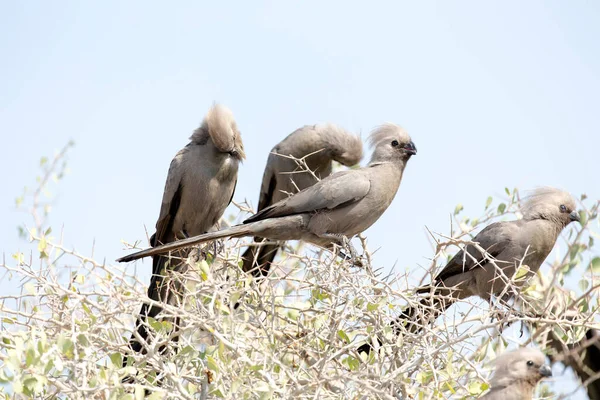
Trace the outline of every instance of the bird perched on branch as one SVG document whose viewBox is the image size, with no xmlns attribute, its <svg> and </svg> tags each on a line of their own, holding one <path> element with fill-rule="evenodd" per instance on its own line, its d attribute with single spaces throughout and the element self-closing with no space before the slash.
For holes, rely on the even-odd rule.
<svg viewBox="0 0 600 400">
<path fill-rule="evenodd" d="M 156 231 L 149 240 L 152 247 L 157 248 L 164 244 L 174 242 L 180 239 L 205 233 L 217 223 L 232 199 L 236 185 L 239 164 L 245 157 L 241 136 L 231 111 L 222 105 L 216 104 L 209 109 L 200 127 L 193 132 L 187 145 L 177 153 L 170 165 L 165 186 L 159 217 L 156 226 Z M 189 253 L 186 248 L 177 252 L 173 258 L 162 256 L 157 253 L 153 256 L 153 264 L 151 281 L 148 290 L 148 297 L 154 300 L 177 306 L 184 286 L 174 280 L 165 279 L 172 271 L 183 272 L 187 269 L 186 259 Z M 162 311 L 160 307 L 143 304 L 136 325 L 136 330 L 144 340 L 148 340 L 149 332 L 146 322 L 147 317 L 155 318 Z M 137 352 L 146 352 L 144 345 L 133 335 L 130 342 L 131 349 Z M 125 357 L 124 366 L 128 362 Z"/>
<path fill-rule="evenodd" d="M 585 385 L 589 399 L 600 399 L 600 330 L 592 328 L 588 328 L 585 335 L 579 342 L 566 346 L 562 341 L 559 335 L 554 331 L 550 331 L 550 339 L 548 345 L 556 350 L 556 356 L 549 354 L 551 361 L 560 361 L 566 366 L 571 367 Z"/>
<path fill-rule="evenodd" d="M 494 360 L 495 370 L 490 383 L 490 391 L 479 399 L 486 400 L 532 400 L 536 386 L 541 379 L 552 376 L 551 367 L 545 364 L 545 356 L 541 351 L 531 348 L 522 348 L 514 351 L 503 353 Z"/>
<path fill-rule="evenodd" d="M 484 300 L 491 301 L 492 296 L 502 296 L 506 298 L 514 295 L 514 290 L 522 286 L 525 279 L 513 282 L 514 286 L 509 286 L 509 281 L 515 274 L 520 266 L 527 266 L 529 271 L 526 275 L 530 276 L 536 273 L 548 255 L 552 250 L 561 231 L 572 222 L 580 220 L 574 200 L 569 193 L 555 188 L 540 188 L 527 198 L 521 208 L 522 220 L 496 222 L 486 227 L 471 240 L 479 245 L 470 244 L 456 254 L 436 276 L 431 285 L 418 289 L 416 293 L 428 293 L 432 296 L 420 300 L 420 307 L 408 307 L 392 324 L 397 334 L 401 332 L 401 325 L 407 322 L 407 330 L 416 332 L 426 325 L 428 320 L 434 320 L 455 302 L 473 296 L 478 296 Z M 368 343 L 359 348 L 360 352 L 369 352 L 372 346 Z"/>
<path fill-rule="evenodd" d="M 269 155 L 264 172 L 257 211 L 259 212 L 277 202 L 286 198 L 290 195 L 307 188 L 330 175 L 332 171 L 332 160 L 347 166 L 356 165 L 363 157 L 363 146 L 360 138 L 333 124 L 318 124 L 316 125 L 307 125 L 294 131 L 272 149 Z M 242 269 L 247 272 L 251 271 L 257 277 L 267 275 L 271 264 L 280 248 L 280 244 L 258 244 L 249 246 L 242 256 L 243 262 Z M 259 242 L 263 239 L 257 237 L 254 241 Z"/>
<path fill-rule="evenodd" d="M 370 163 L 365 168 L 338 172 L 301 191 L 262 210 L 249 218 L 242 224 L 226 229 L 197 236 L 145 250 L 123 257 L 116 261 L 125 262 L 152 255 L 161 254 L 220 238 L 252 236 L 281 241 L 294 240 L 303 240 L 329 249 L 335 244 L 342 246 L 348 243 L 348 239 L 368 228 L 378 220 L 391 203 L 399 187 L 407 161 L 418 151 L 407 132 L 397 125 L 388 123 L 381 126 L 373 131 L 369 138 L 374 150 Z"/>
</svg>

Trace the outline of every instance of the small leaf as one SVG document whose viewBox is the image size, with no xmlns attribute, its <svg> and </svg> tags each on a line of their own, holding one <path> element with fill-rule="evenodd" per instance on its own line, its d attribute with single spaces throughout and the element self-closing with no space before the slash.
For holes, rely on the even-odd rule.
<svg viewBox="0 0 600 400">
<path fill-rule="evenodd" d="M 578 212 L 580 219 L 579 223 L 580 221 L 581 226 L 585 226 L 587 224 L 588 220 L 588 214 L 586 211 L 582 210 L 581 210 Z"/>
<path fill-rule="evenodd" d="M 486 201 L 485 209 L 487 209 L 491 204 L 493 200 L 494 199 L 490 196 L 489 196 Z"/>
<path fill-rule="evenodd" d="M 462 204 L 458 204 L 455 208 L 454 213 L 454 215 L 458 215 L 463 209 L 464 208 Z"/>
<path fill-rule="evenodd" d="M 338 333 L 338 337 L 343 340 L 346 344 L 350 343 L 350 340 L 346 333 L 342 330 L 338 330 L 337 335 Z"/>
<path fill-rule="evenodd" d="M 589 267 L 590 270 L 595 274 L 600 274 L 600 257 L 594 257 L 591 261 Z"/>
<path fill-rule="evenodd" d="M 505 212 L 506 208 L 506 204 L 504 203 L 500 203 L 498 206 L 497 210 L 499 214 L 503 214 Z"/>
<path fill-rule="evenodd" d="M 23 264 L 24 262 L 24 254 L 19 252 L 12 255 L 12 258 L 15 259 L 18 264 Z"/>
<path fill-rule="evenodd" d="M 21 206 L 20 205 L 24 202 L 24 196 L 20 196 L 15 199 L 15 205 L 17 208 Z"/>
<path fill-rule="evenodd" d="M 530 268 L 526 265 L 521 265 L 516 272 L 515 279 L 516 280 L 520 280 L 527 276 L 527 275 L 530 271 Z"/>
<path fill-rule="evenodd" d="M 45 251 L 47 247 L 47 242 L 45 237 L 42 237 L 39 241 L 38 246 L 38 250 L 40 253 L 40 258 L 44 258 L 47 256 Z"/>
<path fill-rule="evenodd" d="M 511 194 L 509 189 L 506 187 L 505 186 L 505 190 L 506 194 L 510 196 L 510 194 Z"/>
<path fill-rule="evenodd" d="M 36 295 L 37 292 L 35 287 L 33 283 L 29 282 L 26 282 L 23 287 L 26 293 L 32 295 Z"/>
<path fill-rule="evenodd" d="M 219 367 L 216 361 L 213 357 L 209 356 L 206 357 L 207 363 L 207 365 L 209 369 L 214 371 L 218 373 L 219 371 Z"/>
</svg>

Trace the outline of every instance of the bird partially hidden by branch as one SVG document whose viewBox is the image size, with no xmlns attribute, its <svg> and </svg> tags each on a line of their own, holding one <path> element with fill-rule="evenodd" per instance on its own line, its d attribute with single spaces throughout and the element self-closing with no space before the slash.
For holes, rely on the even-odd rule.
<svg viewBox="0 0 600 400">
<path fill-rule="evenodd" d="M 536 273 L 548 255 L 552 250 L 561 231 L 572 222 L 580 220 L 573 197 L 568 193 L 557 188 L 538 188 L 525 200 L 521 209 L 522 219 L 492 223 L 475 236 L 470 244 L 456 254 L 436 276 L 430 285 L 417 289 L 418 294 L 428 293 L 430 297 L 421 299 L 418 306 L 412 306 L 403 311 L 401 315 L 391 323 L 396 335 L 402 334 L 403 329 L 415 333 L 442 314 L 455 302 L 473 296 L 477 296 L 489 302 L 495 297 L 511 298 L 524 283 L 526 278 Z M 527 266 L 528 271 L 523 278 L 517 281 L 512 280 L 520 266 Z M 359 352 L 369 353 L 373 347 L 372 343 L 368 342 L 358 348 Z"/>
<path fill-rule="evenodd" d="M 504 353 L 497 357 L 493 362 L 495 369 L 490 384 L 490 390 L 483 396 L 479 398 L 482 400 L 529 400 L 533 399 L 535 388 L 541 379 L 552 376 L 552 372 L 550 366 L 545 363 L 545 355 L 539 350 L 532 348 L 521 348 L 516 350 Z"/>
<path fill-rule="evenodd" d="M 307 188 L 332 174 L 332 161 L 336 161 L 346 166 L 352 166 L 358 163 L 363 155 L 363 147 L 361 138 L 333 124 L 305 125 L 294 131 L 272 149 L 267 160 L 263 176 L 257 211 L 259 212 L 290 195 Z M 249 246 L 242 256 L 243 261 L 242 270 L 246 272 L 251 272 L 257 278 L 267 275 L 271 265 L 280 247 L 279 243 L 261 243 L 264 239 L 257 237 L 254 245 Z"/>
<path fill-rule="evenodd" d="M 200 127 L 193 132 L 187 145 L 177 153 L 170 164 L 163 195 L 159 218 L 156 224 L 156 231 L 149 240 L 154 249 L 165 243 L 170 243 L 182 238 L 207 232 L 218 222 L 232 198 L 235 190 L 239 163 L 245 158 L 244 150 L 240 133 L 230 109 L 216 103 L 208 111 Z M 189 265 L 186 260 L 190 252 L 186 249 L 178 251 L 173 257 L 162 256 L 158 253 L 153 254 L 152 275 L 147 294 L 150 299 L 175 306 L 180 304 L 184 287 L 177 279 L 166 279 L 171 276 L 184 273 Z M 159 305 L 144 303 L 136 322 L 135 332 L 132 336 L 129 345 L 132 351 L 146 354 L 152 331 L 148 324 L 148 318 L 157 318 L 162 309 Z M 175 330 L 180 323 L 179 319 L 170 317 L 162 319 L 172 323 Z M 123 367 L 128 364 L 129 359 L 126 355 L 123 359 Z M 167 346 L 161 346 L 160 353 L 164 352 Z"/>
</svg>

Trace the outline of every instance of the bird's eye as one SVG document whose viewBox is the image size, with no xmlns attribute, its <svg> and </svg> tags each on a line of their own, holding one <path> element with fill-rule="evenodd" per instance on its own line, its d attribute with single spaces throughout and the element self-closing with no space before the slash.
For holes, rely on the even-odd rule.
<svg viewBox="0 0 600 400">
<path fill-rule="evenodd" d="M 561 212 L 566 213 L 567 211 L 567 207 L 564 205 L 560 205 L 560 207 L 559 207 Z"/>
<path fill-rule="evenodd" d="M 528 366 L 530 367 L 534 365 L 534 362 L 530 360 L 528 361 L 527 362 L 527 366 Z"/>
<path fill-rule="evenodd" d="M 399 142 L 397 140 L 393 140 L 391 143 L 392 146 L 395 147 L 399 145 Z"/>
</svg>

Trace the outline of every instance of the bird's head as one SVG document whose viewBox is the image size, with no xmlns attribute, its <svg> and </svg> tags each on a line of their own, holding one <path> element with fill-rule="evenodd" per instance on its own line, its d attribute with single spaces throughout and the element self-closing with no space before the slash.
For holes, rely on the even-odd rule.
<svg viewBox="0 0 600 400">
<path fill-rule="evenodd" d="M 363 156 L 363 146 L 361 138 L 339 126 L 331 123 L 320 123 L 322 124 L 308 125 L 303 127 L 293 133 L 301 135 L 303 145 L 297 146 L 298 150 L 302 149 L 302 153 L 307 152 L 314 153 L 314 159 L 318 159 L 322 162 L 327 162 L 333 160 L 347 166 L 352 166 L 358 164 Z M 296 156 L 304 156 L 305 154 L 299 154 Z"/>
<path fill-rule="evenodd" d="M 377 162 L 394 161 L 399 161 L 406 162 L 412 156 L 417 154 L 417 150 L 415 145 L 406 131 L 401 127 L 395 124 L 389 123 L 385 123 L 372 131 L 369 138 L 370 145 L 374 148 L 371 163 Z"/>
<path fill-rule="evenodd" d="M 214 104 L 207 113 L 201 125 L 193 134 L 190 139 L 199 144 L 204 144 L 210 138 L 215 147 L 219 152 L 228 154 L 233 158 L 240 161 L 246 158 L 240 132 L 238 128 L 232 113 L 228 108 L 219 104 Z"/>
<path fill-rule="evenodd" d="M 363 146 L 361 138 L 348 132 L 342 130 L 339 132 L 336 131 L 337 134 L 330 138 L 332 142 L 332 159 L 346 166 L 352 166 L 359 163 L 363 156 Z"/>
<path fill-rule="evenodd" d="M 532 348 L 522 348 L 513 351 L 507 352 L 499 356 L 494 360 L 495 368 L 494 374 L 491 381 L 491 387 L 504 386 L 512 385 L 518 382 L 525 382 L 529 384 L 533 387 L 543 378 L 552 376 L 551 367 L 545 363 L 545 355 L 539 350 Z"/>
<path fill-rule="evenodd" d="M 574 221 L 580 221 L 580 216 L 576 209 L 576 204 L 574 199 L 568 192 L 558 189 L 546 187 L 536 190 L 526 198 L 521 208 L 523 218 L 528 220 L 543 219 L 552 221 L 563 227 Z"/>
</svg>

